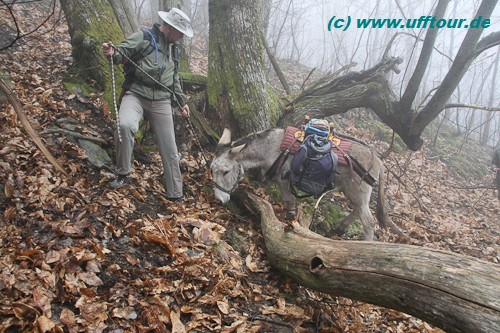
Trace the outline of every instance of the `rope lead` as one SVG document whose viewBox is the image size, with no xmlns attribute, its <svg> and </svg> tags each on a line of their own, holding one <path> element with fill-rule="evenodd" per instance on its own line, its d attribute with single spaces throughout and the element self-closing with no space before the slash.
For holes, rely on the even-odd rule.
<svg viewBox="0 0 500 333">
<path fill-rule="evenodd" d="M 118 110 L 116 98 L 116 85 L 114 67 L 113 57 L 111 55 L 110 58 L 110 62 L 112 78 L 112 91 L 114 108 L 115 112 L 116 122 L 117 131 L 118 139 L 120 143 L 122 142 L 120 126 L 119 112 Z"/>
<path fill-rule="evenodd" d="M 114 50 L 118 52 L 139 70 L 147 76 L 154 82 L 171 93 L 172 99 L 180 108 L 181 106 L 177 98 L 175 93 L 171 89 L 160 82 L 146 72 L 139 66 L 129 57 L 124 53 L 117 48 L 112 43 L 111 46 Z M 120 124 L 119 117 L 119 113 L 117 108 L 116 97 L 116 88 L 113 59 L 111 55 L 110 60 L 112 71 L 112 78 L 113 98 L 115 111 L 116 115 L 116 119 L 118 130 L 118 139 L 121 144 L 121 135 L 119 125 Z M 194 127 L 189 117 L 187 117 L 188 128 L 190 128 L 191 133 L 195 139 L 196 142 L 200 148 L 202 157 L 207 165 L 208 161 L 205 155 L 205 152 L 194 129 Z"/>
</svg>

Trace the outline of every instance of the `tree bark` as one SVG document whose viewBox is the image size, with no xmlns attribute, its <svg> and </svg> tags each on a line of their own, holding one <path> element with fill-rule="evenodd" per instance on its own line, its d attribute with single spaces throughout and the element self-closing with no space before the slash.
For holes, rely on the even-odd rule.
<svg viewBox="0 0 500 333">
<path fill-rule="evenodd" d="M 133 33 L 137 30 L 139 26 L 137 18 L 135 13 L 132 7 L 130 0 L 109 0 L 110 3 L 113 9 L 119 24 L 125 36 L 131 35 Z"/>
<path fill-rule="evenodd" d="M 67 0 L 61 0 L 60 3 L 65 14 L 72 43 L 73 55 L 77 64 L 77 69 L 79 77 L 88 80 L 96 82 L 98 87 L 104 91 L 104 99 L 110 104 L 112 100 L 111 70 L 108 59 L 102 54 L 101 43 L 111 41 L 118 44 L 124 37 L 113 10 L 111 6 L 107 0 L 83 0 L 79 1 Z M 122 76 L 117 76 L 117 87 L 121 85 Z"/>
<path fill-rule="evenodd" d="M 250 203 L 261 213 L 261 225 L 265 241 L 268 259 L 271 265 L 304 286 L 322 292 L 354 299 L 402 311 L 420 318 L 443 329 L 448 333 L 461 332 L 500 332 L 500 299 L 498 289 L 500 282 L 500 266 L 470 257 L 443 251 L 407 245 L 387 243 L 348 241 L 334 241 L 323 237 L 295 224 L 293 230 L 287 231 L 284 226 L 274 215 L 272 206 L 266 201 L 249 193 Z"/>
<path fill-rule="evenodd" d="M 236 133 L 243 135 L 271 127 L 277 119 L 276 110 L 273 106 L 273 98 L 269 96 L 264 66 L 264 49 L 258 16 L 259 11 L 257 1 L 229 0 L 210 0 L 209 5 L 209 48 L 208 97 L 209 107 L 213 110 L 211 122 L 217 124 L 221 133 L 223 127 L 228 126 Z"/>
</svg>

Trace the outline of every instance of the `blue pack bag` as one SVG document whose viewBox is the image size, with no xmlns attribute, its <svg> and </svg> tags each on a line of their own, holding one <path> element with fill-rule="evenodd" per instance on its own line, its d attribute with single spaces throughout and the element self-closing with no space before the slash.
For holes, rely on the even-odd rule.
<svg viewBox="0 0 500 333">
<path fill-rule="evenodd" d="M 318 197 L 327 190 L 333 189 L 334 185 L 335 176 L 338 164 L 338 157 L 332 151 L 333 142 L 325 136 L 314 134 L 306 137 L 293 157 L 291 163 L 291 168 L 289 174 L 290 183 L 293 191 L 295 187 L 308 194 Z"/>
</svg>

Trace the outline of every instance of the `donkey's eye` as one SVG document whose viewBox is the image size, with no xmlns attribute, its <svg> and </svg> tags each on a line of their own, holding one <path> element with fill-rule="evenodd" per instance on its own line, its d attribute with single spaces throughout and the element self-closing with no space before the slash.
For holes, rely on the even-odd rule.
<svg viewBox="0 0 500 333">
<path fill-rule="evenodd" d="M 223 176 L 226 176 L 229 172 L 230 171 L 225 171 L 223 174 Z"/>
</svg>

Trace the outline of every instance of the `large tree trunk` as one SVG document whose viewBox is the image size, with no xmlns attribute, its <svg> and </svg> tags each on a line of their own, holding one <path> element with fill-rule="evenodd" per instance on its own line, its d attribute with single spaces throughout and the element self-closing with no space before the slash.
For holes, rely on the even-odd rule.
<svg viewBox="0 0 500 333">
<path fill-rule="evenodd" d="M 265 241 L 268 259 L 271 265 L 304 286 L 322 292 L 354 299 L 395 309 L 418 317 L 443 329 L 448 333 L 459 332 L 500 332 L 500 300 L 498 288 L 500 284 L 500 267 L 494 264 L 459 254 L 413 246 L 388 243 L 345 241 L 334 241 L 323 237 L 297 225 L 288 231 L 274 215 L 272 205 L 250 193 L 251 204 L 257 208 L 261 215 L 261 225 Z"/>
<path fill-rule="evenodd" d="M 124 37 L 113 10 L 111 6 L 107 0 L 83 0 L 79 1 L 67 0 L 60 0 L 61 5 L 66 17 L 73 49 L 73 56 L 76 61 L 79 76 L 87 80 L 95 81 L 98 87 L 104 91 L 104 98 L 109 104 L 112 100 L 111 79 L 109 60 L 102 54 L 101 43 L 111 41 L 118 44 Z M 122 77 L 117 77 L 117 87 L 121 84 Z"/>
<path fill-rule="evenodd" d="M 220 130 L 225 126 L 229 126 L 234 132 L 243 135 L 270 127 L 278 120 L 272 105 L 273 98 L 269 96 L 264 67 L 264 47 L 262 41 L 261 25 L 258 19 L 259 10 L 257 1 L 231 0 L 210 0 L 209 5 L 209 45 L 208 96 L 209 105 L 212 110 L 212 122 L 218 125 Z"/>
</svg>

